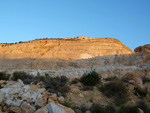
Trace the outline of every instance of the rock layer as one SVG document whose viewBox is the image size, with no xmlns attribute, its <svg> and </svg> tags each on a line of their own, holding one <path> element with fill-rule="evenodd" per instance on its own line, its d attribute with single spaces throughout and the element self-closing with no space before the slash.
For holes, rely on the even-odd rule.
<svg viewBox="0 0 150 113">
<path fill-rule="evenodd" d="M 135 52 L 140 52 L 144 50 L 150 50 L 150 44 L 146 44 L 148 45 L 140 46 L 134 49 Z"/>
<path fill-rule="evenodd" d="M 94 38 L 82 36 L 78 36 L 80 37 L 69 38 L 59 39 L 40 39 L 26 42 L 14 44 L 1 44 L 0 47 L 0 57 L 3 58 L 48 58 L 57 59 L 70 60 L 83 59 L 90 58 L 98 56 L 108 55 L 121 54 L 127 54 L 134 53 L 128 47 L 122 44 L 119 40 L 111 38 Z"/>
</svg>

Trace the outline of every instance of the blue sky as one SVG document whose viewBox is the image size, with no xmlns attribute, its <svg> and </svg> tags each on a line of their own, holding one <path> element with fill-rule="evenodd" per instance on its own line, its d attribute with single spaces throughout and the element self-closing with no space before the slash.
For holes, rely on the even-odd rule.
<svg viewBox="0 0 150 113">
<path fill-rule="evenodd" d="M 110 37 L 118 39 L 124 44 L 133 50 L 135 47 L 146 44 L 150 44 L 150 0 L 0 0 L 0 43 L 6 43 L 4 42 L 10 43 L 22 41 L 27 41 L 42 38 L 60 38 L 81 36 L 98 37 Z"/>
</svg>

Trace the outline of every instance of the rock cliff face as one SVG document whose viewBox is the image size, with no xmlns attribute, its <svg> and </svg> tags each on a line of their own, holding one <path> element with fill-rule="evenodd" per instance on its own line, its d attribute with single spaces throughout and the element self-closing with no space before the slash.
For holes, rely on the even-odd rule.
<svg viewBox="0 0 150 113">
<path fill-rule="evenodd" d="M 134 49 L 135 52 L 140 52 L 144 50 L 150 50 L 150 44 L 146 44 L 148 45 L 140 46 Z"/>
<path fill-rule="evenodd" d="M 78 36 L 80 37 L 67 38 L 61 39 L 40 39 L 27 42 L 20 43 L 14 44 L 1 44 L 0 47 L 0 57 L 3 58 L 50 58 L 57 59 L 70 60 L 83 59 L 90 58 L 98 56 L 110 55 L 119 54 L 127 54 L 134 53 L 128 47 L 122 44 L 119 40 L 111 38 L 94 38 L 82 36 Z"/>
</svg>

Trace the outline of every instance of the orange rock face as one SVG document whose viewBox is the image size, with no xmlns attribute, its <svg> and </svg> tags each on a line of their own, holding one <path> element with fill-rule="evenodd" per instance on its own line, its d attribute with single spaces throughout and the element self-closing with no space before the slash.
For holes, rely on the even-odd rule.
<svg viewBox="0 0 150 113">
<path fill-rule="evenodd" d="M 148 45 L 140 46 L 134 49 L 135 52 L 140 52 L 144 50 L 150 50 L 150 44 L 146 44 Z"/>
<path fill-rule="evenodd" d="M 27 42 L 20 43 L 8 45 L 9 44 L 1 44 L 0 47 L 0 57 L 3 58 L 48 58 L 57 59 L 70 60 L 83 59 L 90 58 L 98 56 L 108 55 L 121 54 L 127 54 L 134 53 L 128 47 L 122 44 L 119 40 L 111 38 L 94 38 L 82 36 L 78 36 L 80 37 L 69 38 L 59 39 L 40 39 Z"/>
</svg>

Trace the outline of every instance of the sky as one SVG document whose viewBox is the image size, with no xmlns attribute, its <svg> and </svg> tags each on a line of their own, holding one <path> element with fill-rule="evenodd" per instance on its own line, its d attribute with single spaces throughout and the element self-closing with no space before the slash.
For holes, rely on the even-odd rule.
<svg viewBox="0 0 150 113">
<path fill-rule="evenodd" d="M 82 36 L 95 37 L 106 37 L 115 38 L 119 40 L 133 51 L 136 47 L 147 44 L 150 44 L 150 0 L 0 0 L 0 43 L 13 43 L 21 41 L 26 41 L 43 38 L 61 38 Z"/>
</svg>

